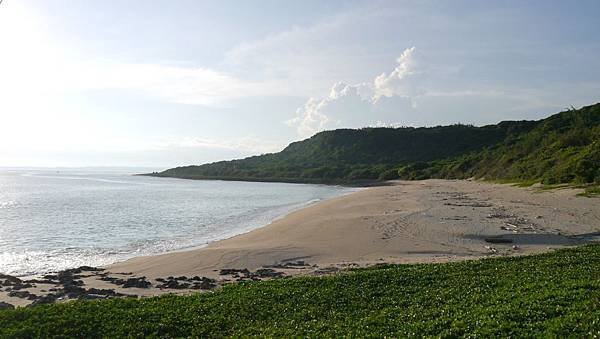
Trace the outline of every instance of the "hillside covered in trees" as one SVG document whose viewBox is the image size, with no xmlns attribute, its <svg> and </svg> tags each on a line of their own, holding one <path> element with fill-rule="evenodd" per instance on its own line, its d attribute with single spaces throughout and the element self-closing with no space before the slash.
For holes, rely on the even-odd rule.
<svg viewBox="0 0 600 339">
<path fill-rule="evenodd" d="M 321 132 L 308 139 L 290 144 L 282 152 L 257 156 L 238 160 L 218 162 L 196 166 L 179 167 L 148 175 L 194 179 L 211 179 L 348 184 L 390 179 L 465 178 L 507 179 L 522 181 L 538 180 L 548 184 L 600 181 L 600 103 L 578 109 L 574 109 L 559 113 L 538 121 L 507 121 L 480 127 L 461 125 L 422 127 L 343 129 Z"/>
<path fill-rule="evenodd" d="M 478 178 L 538 182 L 547 184 L 600 182 L 600 103 L 575 110 L 575 109 L 559 113 L 537 122 L 532 130 L 524 134 L 510 136 L 500 143 L 477 152 L 469 152 L 457 157 L 404 165 L 399 168 L 399 176 L 404 179 L 445 178 Z"/>
</svg>

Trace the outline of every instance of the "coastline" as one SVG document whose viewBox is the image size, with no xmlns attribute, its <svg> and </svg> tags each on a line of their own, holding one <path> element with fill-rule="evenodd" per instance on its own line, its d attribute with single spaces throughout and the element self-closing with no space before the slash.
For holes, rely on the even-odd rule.
<svg viewBox="0 0 600 339">
<path fill-rule="evenodd" d="M 202 248 L 158 255 L 134 258 L 108 266 L 109 270 L 120 270 L 148 276 L 186 274 L 216 277 L 215 270 L 223 268 L 254 269 L 301 260 L 320 267 L 328 265 L 339 266 L 355 265 L 366 266 L 380 262 L 393 263 L 440 262 L 497 255 L 531 254 L 553 248 L 579 244 L 579 240 L 569 237 L 600 231 L 600 223 L 590 224 L 587 220 L 600 220 L 600 210 L 592 201 L 574 196 L 578 191 L 574 189 L 538 192 L 531 189 L 474 181 L 425 180 L 414 182 L 397 181 L 394 185 L 370 188 L 323 201 L 292 212 L 260 228 L 209 244 Z M 485 238 L 496 236 L 512 238 L 511 246 L 486 242 Z M 452 231 L 438 229 L 441 224 L 462 228 Z M 408 226 L 420 224 L 423 230 L 410 230 Z M 523 230 L 513 230 L 514 223 L 521 223 Z M 438 188 L 452 188 L 450 192 L 433 191 Z M 489 225 L 469 226 L 472 221 Z M 568 225 L 560 226 L 557 220 L 564 220 Z M 518 214 L 505 212 L 521 208 Z M 578 205 L 567 203 L 575 199 Z M 547 223 L 549 214 L 554 220 Z M 534 226 L 543 223 L 552 224 L 544 226 Z M 545 204 L 530 201 L 543 200 Z M 573 213 L 573 208 L 583 213 Z M 488 203 L 496 199 L 498 204 Z M 516 219 L 511 223 L 505 219 Z"/>
<path fill-rule="evenodd" d="M 341 180 L 330 180 L 298 178 L 261 177 L 239 177 L 217 176 L 174 176 L 161 174 L 161 172 L 133 174 L 135 176 L 143 176 L 159 178 L 166 178 L 188 180 L 230 181 L 245 182 L 283 183 L 292 184 L 307 184 L 318 185 L 337 186 L 355 188 L 361 188 L 387 186 L 390 185 L 390 181 L 386 181 L 370 179 L 355 180 L 351 181 Z"/>
<path fill-rule="evenodd" d="M 170 250 L 163 253 L 157 253 L 137 256 L 105 265 L 100 266 L 98 267 L 108 268 L 139 258 L 149 258 L 176 253 L 192 251 L 204 249 L 212 244 L 250 233 L 267 226 L 277 221 L 285 218 L 289 215 L 295 212 L 326 201 L 338 198 L 353 194 L 368 187 L 353 187 L 349 186 L 348 189 L 352 188 L 356 189 L 353 191 L 349 191 L 342 193 L 337 196 L 311 200 L 306 202 L 295 205 L 288 210 L 279 214 L 277 214 L 268 222 L 257 226 L 253 226 L 235 231 L 232 235 L 226 235 L 222 238 L 217 240 L 209 241 L 203 244 L 189 246 L 177 249 Z M 196 180 L 194 179 L 181 179 L 184 180 Z M 311 185 L 321 185 L 319 184 L 308 184 Z"/>
<path fill-rule="evenodd" d="M 567 189 L 548 191 L 475 181 L 426 180 L 422 181 L 396 181 L 393 185 L 369 188 L 316 203 L 290 213 L 263 227 L 199 248 L 131 259 L 105 267 L 100 271 L 77 276 L 85 287 L 100 290 L 110 290 L 127 295 L 148 296 L 169 293 L 190 293 L 237 281 L 267 279 L 278 276 L 315 275 L 331 274 L 350 267 L 360 267 L 383 263 L 425 263 L 484 258 L 492 256 L 526 255 L 563 247 L 580 245 L 599 238 L 600 230 L 600 207 L 594 199 L 576 196 L 577 190 Z M 22 298 L 10 297 L 2 290 L 0 300 L 16 305 L 25 305 L 32 301 Z M 39 294 L 49 290 L 50 285 L 39 284 L 30 291 Z M 134 287 L 116 284 L 130 279 Z M 141 277 L 148 285 L 140 282 Z"/>
</svg>

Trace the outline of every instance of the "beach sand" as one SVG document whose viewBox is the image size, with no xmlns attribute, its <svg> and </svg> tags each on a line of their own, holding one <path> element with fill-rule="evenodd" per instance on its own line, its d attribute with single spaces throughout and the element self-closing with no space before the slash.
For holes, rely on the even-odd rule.
<svg viewBox="0 0 600 339">
<path fill-rule="evenodd" d="M 328 274 L 349 267 L 359 267 L 382 263 L 417 263 L 472 259 L 493 256 L 520 255 L 536 253 L 566 246 L 575 246 L 599 239 L 600 225 L 600 205 L 597 199 L 575 196 L 579 191 L 574 189 L 540 190 L 536 188 L 521 188 L 503 184 L 494 184 L 478 181 L 427 180 L 406 182 L 398 181 L 389 186 L 368 188 L 355 193 L 318 203 L 292 213 L 262 228 L 211 244 L 203 248 L 154 256 L 136 258 L 109 266 L 103 274 L 123 278 L 144 276 L 155 285 L 157 278 L 184 276 L 198 276 L 216 279 L 220 284 L 243 279 L 243 274 L 220 275 L 220 270 L 227 268 L 255 270 L 267 267 L 287 275 L 315 275 Z M 83 278 L 87 287 L 114 289 L 119 292 L 144 296 L 166 293 L 190 293 L 190 289 L 122 288 L 108 282 L 98 280 L 96 273 Z M 19 305 L 27 304 L 26 300 L 7 297 L 6 292 L 0 292 L 0 300 Z"/>
</svg>

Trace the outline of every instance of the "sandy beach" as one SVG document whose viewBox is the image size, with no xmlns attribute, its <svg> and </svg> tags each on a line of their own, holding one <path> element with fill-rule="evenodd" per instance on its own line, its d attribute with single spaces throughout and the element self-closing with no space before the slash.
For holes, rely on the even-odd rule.
<svg viewBox="0 0 600 339">
<path fill-rule="evenodd" d="M 330 274 L 351 267 L 365 266 L 381 263 L 407 263 L 440 262 L 498 256 L 531 254 L 566 246 L 580 245 L 600 239 L 600 205 L 596 199 L 577 196 L 578 190 L 572 189 L 540 190 L 534 187 L 526 188 L 475 181 L 426 180 L 409 182 L 399 181 L 387 186 L 368 188 L 352 194 L 328 200 L 292 213 L 262 228 L 193 250 L 146 257 L 140 257 L 106 267 L 101 271 L 84 272 L 75 278 L 83 281 L 83 288 L 109 289 L 124 294 L 146 296 L 167 293 L 189 293 L 240 280 L 260 280 L 277 276 Z M 10 296 L 4 288 L 0 293 L 0 300 L 15 305 L 26 305 L 32 301 L 23 297 Z M 124 287 L 114 282 L 143 277 L 151 286 Z M 21 289 L 38 295 L 46 293 L 52 288 L 52 284 L 36 283 L 34 287 Z M 205 279 L 205 285 L 200 286 L 201 278 Z"/>
</svg>

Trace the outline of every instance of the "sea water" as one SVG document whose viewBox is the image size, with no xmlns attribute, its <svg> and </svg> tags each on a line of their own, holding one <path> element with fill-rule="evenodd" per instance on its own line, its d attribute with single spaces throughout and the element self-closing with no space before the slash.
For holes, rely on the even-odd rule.
<svg viewBox="0 0 600 339">
<path fill-rule="evenodd" d="M 43 169 L 15 170 L 0 170 L 0 273 L 16 275 L 30 275 L 56 271 L 83 265 L 98 266 L 125 260 L 132 257 L 156 254 L 202 246 L 210 242 L 241 234 L 269 223 L 275 219 L 303 206 L 353 191 L 353 189 L 334 186 L 276 183 L 189 180 L 135 176 L 129 171 L 119 170 Z"/>
</svg>

